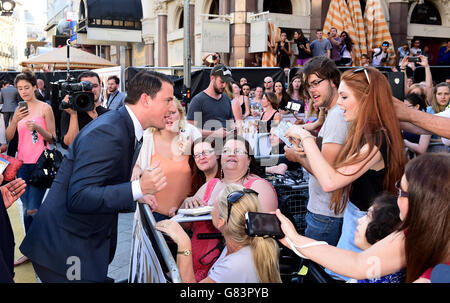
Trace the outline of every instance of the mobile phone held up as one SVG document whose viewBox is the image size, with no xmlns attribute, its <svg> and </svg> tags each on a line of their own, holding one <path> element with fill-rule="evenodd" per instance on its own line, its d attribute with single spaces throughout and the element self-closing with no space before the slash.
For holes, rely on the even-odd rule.
<svg viewBox="0 0 450 303">
<path fill-rule="evenodd" d="M 28 111 L 28 105 L 26 101 L 19 101 L 18 106 L 20 107 L 24 107 L 26 111 L 27 109 Z"/>
<path fill-rule="evenodd" d="M 245 215 L 246 223 L 245 228 L 246 234 L 252 237 L 263 237 L 265 238 L 270 237 L 276 239 L 281 239 L 285 237 L 285 236 L 281 228 L 281 223 L 275 214 L 262 213 L 258 212 L 247 212 Z"/>
<path fill-rule="evenodd" d="M 408 62 L 421 62 L 421 61 L 420 57 L 416 57 L 414 56 L 412 57 L 408 57 Z"/>
</svg>

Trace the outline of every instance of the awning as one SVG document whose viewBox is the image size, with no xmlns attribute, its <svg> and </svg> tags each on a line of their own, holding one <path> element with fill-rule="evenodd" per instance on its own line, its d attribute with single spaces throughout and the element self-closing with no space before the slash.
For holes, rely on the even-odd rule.
<svg viewBox="0 0 450 303">
<path fill-rule="evenodd" d="M 362 54 L 368 54 L 367 50 L 367 46 L 366 35 L 364 27 L 364 21 L 362 16 L 362 12 L 359 0 L 348 0 L 348 6 L 351 16 L 353 25 L 356 35 L 354 38 L 352 36 L 353 41 L 355 44 L 355 65 L 360 67 L 360 60 Z"/>
<path fill-rule="evenodd" d="M 365 29 L 367 36 L 367 46 L 368 50 L 381 47 L 382 41 L 388 41 L 390 45 L 388 49 L 389 57 L 389 66 L 394 66 L 396 61 L 396 54 L 394 46 L 386 20 L 380 2 L 377 0 L 367 0 L 366 7 L 364 15 L 364 21 Z"/>
<path fill-rule="evenodd" d="M 277 65 L 277 60 L 276 55 L 274 55 L 269 49 L 265 52 L 263 52 L 262 57 L 262 67 L 276 67 Z M 272 45 L 275 45 L 279 40 L 281 30 L 271 22 L 267 23 L 268 27 L 269 41 Z"/>
<path fill-rule="evenodd" d="M 20 63 L 23 67 L 32 67 L 36 69 L 42 68 L 43 65 L 48 65 L 52 66 L 56 70 L 66 69 L 67 57 L 67 46 L 56 49 L 52 51 L 29 59 L 25 61 Z M 76 48 L 70 47 L 70 69 L 94 69 L 115 66 L 117 65 L 107 60 L 82 50 Z"/>
<path fill-rule="evenodd" d="M 324 25 L 323 32 L 329 32 L 332 27 L 336 28 L 338 32 L 346 31 L 349 35 L 353 42 L 354 53 L 360 53 L 359 46 L 357 39 L 358 38 L 354 27 L 352 21 L 351 15 L 349 9 L 345 0 L 332 0 L 329 6 L 329 8 Z M 352 63 L 355 65 L 356 61 Z"/>
<path fill-rule="evenodd" d="M 143 18 L 142 5 L 141 0 L 87 0 L 87 8 L 88 18 L 115 20 L 139 21 Z"/>
</svg>

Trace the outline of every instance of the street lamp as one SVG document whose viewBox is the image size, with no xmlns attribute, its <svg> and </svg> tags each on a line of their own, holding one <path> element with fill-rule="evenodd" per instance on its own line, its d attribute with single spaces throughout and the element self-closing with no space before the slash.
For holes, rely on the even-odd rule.
<svg viewBox="0 0 450 303">
<path fill-rule="evenodd" d="M 0 3 L 1 16 L 11 16 L 16 5 L 15 1 L 11 0 L 2 0 Z"/>
</svg>

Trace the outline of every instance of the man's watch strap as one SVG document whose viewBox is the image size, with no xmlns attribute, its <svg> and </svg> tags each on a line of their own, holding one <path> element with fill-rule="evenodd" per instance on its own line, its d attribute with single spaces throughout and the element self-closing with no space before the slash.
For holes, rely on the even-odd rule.
<svg viewBox="0 0 450 303">
<path fill-rule="evenodd" d="M 181 254 L 186 256 L 190 256 L 192 253 L 190 249 L 186 249 L 182 251 L 177 251 L 177 254 Z"/>
</svg>

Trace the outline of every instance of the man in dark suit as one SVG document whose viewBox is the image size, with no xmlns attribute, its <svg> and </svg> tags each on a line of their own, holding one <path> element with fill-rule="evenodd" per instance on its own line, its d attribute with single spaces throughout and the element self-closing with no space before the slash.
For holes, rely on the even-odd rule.
<svg viewBox="0 0 450 303">
<path fill-rule="evenodd" d="M 16 89 L 10 82 L 9 85 L 1 89 L 0 100 L 0 104 L 3 104 L 2 108 L 2 112 L 4 116 L 5 125 L 5 129 L 8 127 L 10 119 L 11 119 L 19 102 L 21 99 L 17 89 Z"/>
<path fill-rule="evenodd" d="M 51 188 L 32 224 L 20 248 L 23 254 L 32 260 L 36 273 L 43 282 L 105 282 L 109 263 L 113 260 L 117 242 L 118 212 L 123 211 L 131 211 L 135 210 L 137 200 L 148 194 L 153 194 L 166 187 L 166 179 L 158 164 L 151 170 L 146 170 L 137 181 L 130 182 L 131 173 L 144 130 L 149 127 L 164 128 L 169 104 L 173 99 L 173 84 L 167 76 L 159 73 L 144 71 L 137 74 L 129 83 L 129 92 L 124 106 L 119 110 L 106 113 L 94 120 L 82 129 L 69 148 Z"/>
<path fill-rule="evenodd" d="M 35 90 L 35 94 L 37 99 L 43 102 L 46 102 L 47 100 L 47 98 L 45 94 L 45 84 L 44 80 L 40 79 L 37 79 L 37 89 Z"/>
</svg>

